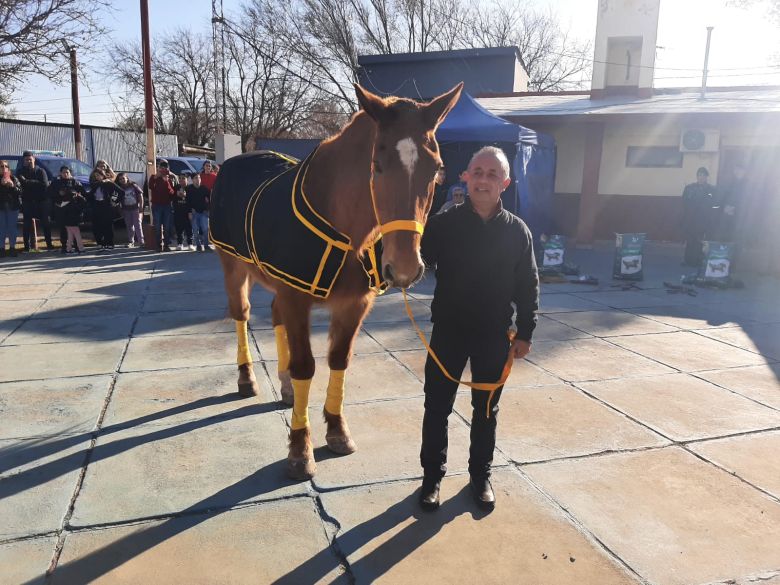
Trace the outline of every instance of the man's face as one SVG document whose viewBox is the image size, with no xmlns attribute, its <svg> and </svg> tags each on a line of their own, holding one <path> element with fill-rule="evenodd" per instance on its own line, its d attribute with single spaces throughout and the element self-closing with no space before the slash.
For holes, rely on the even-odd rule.
<svg viewBox="0 0 780 585">
<path fill-rule="evenodd" d="M 169 167 L 166 165 L 158 165 L 157 167 L 158 173 L 162 174 L 163 175 L 167 175 L 169 172 Z"/>
<path fill-rule="evenodd" d="M 453 201 L 456 205 L 458 204 L 462 204 L 465 200 L 465 195 L 464 191 L 460 190 L 454 190 L 453 193 Z"/>
<path fill-rule="evenodd" d="M 700 184 L 706 184 L 708 180 L 708 175 L 704 173 L 697 173 L 697 182 Z"/>
<path fill-rule="evenodd" d="M 195 174 L 193 177 L 193 184 L 195 187 L 199 187 L 201 183 L 201 178 L 199 174 Z M 205 169 L 205 164 L 204 167 Z"/>
<path fill-rule="evenodd" d="M 23 159 L 23 165 L 27 167 L 34 168 L 35 164 L 35 160 L 34 156 L 25 156 Z"/>
<path fill-rule="evenodd" d="M 497 204 L 501 194 L 510 183 L 510 179 L 505 173 L 498 158 L 490 153 L 483 153 L 472 161 L 467 171 L 463 174 L 466 182 L 470 198 L 475 204 L 487 206 Z"/>
<path fill-rule="evenodd" d="M 67 179 L 71 178 L 71 173 L 70 169 L 62 169 L 60 172 L 60 177 L 63 179 Z"/>
<path fill-rule="evenodd" d="M 212 170 L 211 164 L 209 162 L 205 162 L 203 166 L 203 169 L 205 173 L 210 173 Z"/>
</svg>

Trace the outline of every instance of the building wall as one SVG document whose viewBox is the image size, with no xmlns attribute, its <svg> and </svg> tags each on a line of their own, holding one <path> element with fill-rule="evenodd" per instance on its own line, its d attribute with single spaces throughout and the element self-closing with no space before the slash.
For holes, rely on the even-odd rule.
<svg viewBox="0 0 780 585">
<path fill-rule="evenodd" d="M 532 120 L 524 119 L 522 124 L 538 132 L 550 135 L 554 138 L 556 144 L 557 158 L 555 185 L 555 193 L 581 193 L 584 160 L 585 142 L 585 128 L 583 124 L 577 123 L 566 123 L 558 125 L 546 125 L 534 124 Z"/>
</svg>

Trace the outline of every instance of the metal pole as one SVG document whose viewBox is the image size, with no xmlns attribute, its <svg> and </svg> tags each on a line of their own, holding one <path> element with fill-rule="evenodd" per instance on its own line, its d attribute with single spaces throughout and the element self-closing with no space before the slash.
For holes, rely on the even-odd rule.
<svg viewBox="0 0 780 585">
<path fill-rule="evenodd" d="M 148 0 L 140 0 L 142 35 L 143 61 L 143 70 L 145 109 L 146 143 L 146 173 L 147 185 L 150 176 L 155 172 L 156 166 L 156 151 L 154 127 L 153 102 L 153 88 L 151 70 L 151 59 L 150 36 L 148 6 Z"/>
<path fill-rule="evenodd" d="M 221 61 L 219 57 L 219 48 L 220 38 L 218 26 L 219 20 L 217 9 L 216 0 L 212 0 L 212 27 L 213 43 L 214 65 L 214 79 L 215 101 L 215 134 L 219 134 L 222 130 L 222 126 L 224 119 L 220 121 L 221 106 L 220 102 L 221 92 L 220 88 L 221 70 Z"/>
<path fill-rule="evenodd" d="M 78 75 L 76 49 L 70 48 L 71 89 L 72 97 L 72 103 L 74 130 L 75 158 L 83 161 L 82 154 L 81 125 L 80 124 L 80 109 L 78 87 Z"/>
<path fill-rule="evenodd" d="M 706 87 L 708 71 L 708 63 L 711 37 L 712 31 L 714 27 L 710 26 L 707 29 L 707 37 L 703 70 L 702 80 L 702 84 L 700 97 L 701 101 L 705 99 Z"/>
</svg>

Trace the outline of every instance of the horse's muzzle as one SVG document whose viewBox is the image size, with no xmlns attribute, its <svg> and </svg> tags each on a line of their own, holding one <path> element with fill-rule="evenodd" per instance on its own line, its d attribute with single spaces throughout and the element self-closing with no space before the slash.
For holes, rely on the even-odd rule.
<svg viewBox="0 0 780 585">
<path fill-rule="evenodd" d="M 424 273 L 424 266 L 422 263 L 418 263 L 416 273 L 412 274 L 403 273 L 395 269 L 391 263 L 388 263 L 383 265 L 383 278 L 391 287 L 406 288 L 410 287 L 421 279 Z"/>
</svg>

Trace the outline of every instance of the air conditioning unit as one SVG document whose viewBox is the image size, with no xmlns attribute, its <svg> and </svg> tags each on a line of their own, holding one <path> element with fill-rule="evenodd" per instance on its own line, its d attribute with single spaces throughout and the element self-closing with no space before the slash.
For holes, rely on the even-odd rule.
<svg viewBox="0 0 780 585">
<path fill-rule="evenodd" d="M 681 133 L 679 150 L 682 152 L 715 152 L 719 151 L 720 141 L 720 131 L 716 129 L 693 129 L 684 129 Z"/>
</svg>

